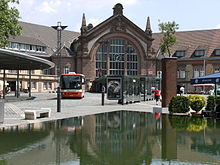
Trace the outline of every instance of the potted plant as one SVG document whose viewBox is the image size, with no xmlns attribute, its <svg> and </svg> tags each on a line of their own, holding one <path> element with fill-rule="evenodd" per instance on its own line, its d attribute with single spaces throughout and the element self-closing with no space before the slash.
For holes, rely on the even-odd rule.
<svg viewBox="0 0 220 165">
<path fill-rule="evenodd" d="M 220 100 L 218 96 L 216 99 L 216 105 L 214 109 L 214 117 L 216 118 L 220 118 Z"/>
<path fill-rule="evenodd" d="M 195 111 L 196 113 L 197 115 L 199 111 L 200 112 L 205 105 L 206 103 L 206 98 L 202 96 L 198 95 L 189 95 L 188 98 L 189 98 L 189 102 L 191 109 Z"/>
<path fill-rule="evenodd" d="M 213 117 L 215 108 L 216 106 L 216 100 L 215 102 L 216 98 L 215 96 L 208 96 L 207 100 L 207 104 L 206 105 L 205 110 L 202 111 L 202 115 L 205 117 Z"/>
<path fill-rule="evenodd" d="M 173 96 L 171 99 L 169 106 L 169 109 L 168 109 L 171 114 L 175 114 L 179 113 L 183 114 L 187 114 L 187 111 L 188 113 L 190 109 L 189 106 L 189 99 L 187 97 L 183 96 Z"/>
</svg>

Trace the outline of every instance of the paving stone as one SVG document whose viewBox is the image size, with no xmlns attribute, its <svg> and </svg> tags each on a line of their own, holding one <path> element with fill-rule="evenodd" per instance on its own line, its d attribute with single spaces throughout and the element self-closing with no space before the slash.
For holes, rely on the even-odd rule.
<svg viewBox="0 0 220 165">
<path fill-rule="evenodd" d="M 29 99 L 27 94 L 22 95 L 22 100 L 16 98 L 12 96 L 7 96 L 5 105 L 5 116 L 4 123 L 0 124 L 0 128 L 5 127 L 23 124 L 33 123 L 46 121 L 66 118 L 87 115 L 101 113 L 113 111 L 123 110 L 134 111 L 149 112 L 153 113 L 153 107 L 155 107 L 155 101 L 147 101 L 138 103 L 126 104 L 124 105 L 118 104 L 117 100 L 107 100 L 105 97 L 105 104 L 103 107 L 101 104 L 101 93 L 86 93 L 85 98 L 81 99 L 61 99 L 61 112 L 57 112 L 57 104 L 56 93 L 32 93 L 34 99 Z M 27 109 L 34 109 L 37 108 L 51 108 L 51 118 L 42 118 L 34 120 L 24 120 L 24 111 Z M 9 100 L 11 102 L 6 102 Z"/>
</svg>

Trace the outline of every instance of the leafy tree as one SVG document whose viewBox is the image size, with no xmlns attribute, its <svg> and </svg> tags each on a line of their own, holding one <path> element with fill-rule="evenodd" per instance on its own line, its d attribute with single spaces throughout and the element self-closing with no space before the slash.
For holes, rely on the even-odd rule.
<svg viewBox="0 0 220 165">
<path fill-rule="evenodd" d="M 19 25 L 19 20 L 18 22 L 19 15 L 19 11 L 14 7 L 10 7 L 10 3 L 14 3 L 18 4 L 19 2 L 19 0 L 0 0 L 0 48 L 4 48 L 7 43 L 8 43 L 8 39 L 10 35 L 15 36 L 15 35 L 19 35 L 21 31 L 21 27 Z"/>
<path fill-rule="evenodd" d="M 161 54 L 163 55 L 167 53 L 168 53 L 169 57 L 171 57 L 171 47 L 176 43 L 176 39 L 175 35 L 174 35 L 177 29 L 179 29 L 179 25 L 175 23 L 175 21 L 171 22 L 169 22 L 161 23 L 159 25 L 159 29 L 162 33 L 163 34 L 163 38 L 161 39 L 160 48 Z"/>
</svg>

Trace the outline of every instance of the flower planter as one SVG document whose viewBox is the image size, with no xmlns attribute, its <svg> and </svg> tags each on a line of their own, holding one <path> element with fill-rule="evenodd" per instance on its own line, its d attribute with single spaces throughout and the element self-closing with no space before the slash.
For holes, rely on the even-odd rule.
<svg viewBox="0 0 220 165">
<path fill-rule="evenodd" d="M 213 117 L 214 116 L 214 112 L 212 111 L 207 111 L 203 110 L 202 113 L 203 116 L 206 117 Z"/>
<path fill-rule="evenodd" d="M 192 114 L 188 113 L 170 113 L 170 115 L 174 115 L 183 116 L 190 116 Z"/>
<path fill-rule="evenodd" d="M 194 116 L 198 117 L 203 116 L 201 112 L 191 112 L 191 115 Z"/>
</svg>

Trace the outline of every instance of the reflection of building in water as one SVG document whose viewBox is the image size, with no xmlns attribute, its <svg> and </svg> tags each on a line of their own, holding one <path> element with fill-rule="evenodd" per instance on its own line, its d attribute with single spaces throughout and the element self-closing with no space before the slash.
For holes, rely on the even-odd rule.
<svg viewBox="0 0 220 165">
<path fill-rule="evenodd" d="M 68 140 L 69 136 L 66 136 L 66 131 L 60 131 L 56 130 L 56 121 L 51 122 L 38 124 L 33 124 L 27 125 L 26 129 L 24 129 L 24 124 L 21 128 L 19 127 L 12 127 L 12 129 L 2 130 L 0 132 L 0 165 L 3 161 L 5 164 L 18 165 L 37 165 L 35 164 L 42 165 L 55 164 L 56 160 L 57 154 L 60 154 L 60 162 L 74 162 L 78 162 L 77 155 L 71 151 L 68 145 Z M 57 145 L 57 140 L 60 135 L 59 143 L 60 145 L 60 151 L 58 152 L 56 147 Z M 37 125 L 37 130 L 36 128 Z"/>
<path fill-rule="evenodd" d="M 80 154 L 81 165 L 92 164 L 96 165 L 97 164 L 103 163 L 115 165 L 120 164 L 120 165 L 125 164 L 130 165 L 140 164 L 146 161 L 146 164 L 150 164 L 152 157 L 152 146 L 155 140 L 151 136 L 153 128 L 150 128 L 155 126 L 155 122 L 152 118 L 152 114 L 129 112 L 122 111 L 116 112 L 107 113 L 99 115 L 93 115 L 84 117 L 84 125 L 82 129 L 73 137 L 71 145 L 71 149 L 75 152 Z M 80 150 L 78 149 L 80 144 Z"/>
<path fill-rule="evenodd" d="M 192 123 L 191 118 L 180 116 L 180 118 L 172 118 L 163 115 L 159 119 L 155 120 L 153 114 L 138 112 L 133 112 L 122 111 L 118 112 L 113 112 L 74 118 L 60 121 L 55 121 L 47 123 L 42 123 L 42 125 L 28 125 L 28 127 L 22 126 L 0 131 L 0 164 L 20 164 L 24 165 L 45 164 L 57 164 L 100 165 L 104 164 L 109 165 L 131 165 L 168 164 L 169 162 L 176 164 L 205 164 L 220 164 L 219 154 L 220 142 L 220 120 L 206 120 L 204 129 L 187 129 L 187 123 Z M 193 123 L 203 124 L 203 118 L 197 118 Z M 161 154 L 162 151 L 168 152 Z M 161 157 L 165 155 L 164 160 Z"/>
</svg>

